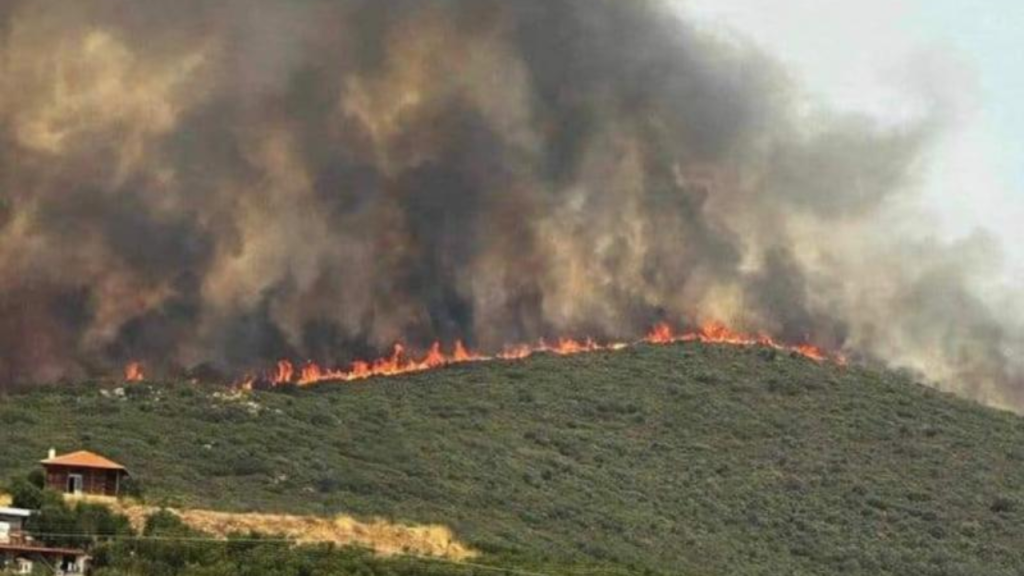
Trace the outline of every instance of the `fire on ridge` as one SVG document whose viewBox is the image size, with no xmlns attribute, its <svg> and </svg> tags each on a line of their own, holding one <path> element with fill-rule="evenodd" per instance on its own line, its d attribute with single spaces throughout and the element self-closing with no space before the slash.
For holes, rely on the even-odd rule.
<svg viewBox="0 0 1024 576">
<path fill-rule="evenodd" d="M 696 330 L 679 332 L 666 323 L 657 324 L 648 334 L 638 341 L 601 343 L 591 338 L 583 339 L 562 338 L 552 344 L 542 339 L 538 343 L 507 346 L 499 353 L 487 355 L 471 351 L 460 341 L 456 341 L 450 353 L 445 353 L 440 343 L 435 342 L 423 357 L 418 359 L 409 355 L 403 345 L 396 344 L 391 355 L 369 361 L 355 361 L 347 368 L 326 368 L 312 361 L 298 367 L 289 360 L 279 360 L 274 369 L 260 377 L 248 375 L 237 386 L 250 391 L 260 381 L 274 386 L 293 385 L 306 386 L 327 382 L 348 382 L 377 377 L 387 377 L 426 371 L 454 365 L 472 362 L 521 360 L 538 354 L 568 356 L 600 351 L 616 351 L 640 344 L 665 345 L 687 342 L 696 342 L 715 345 L 760 346 L 797 354 L 818 362 L 832 361 L 841 364 L 846 364 L 845 358 L 837 353 L 831 353 L 811 344 L 794 345 L 779 342 L 765 334 L 752 335 L 734 331 L 720 323 L 710 322 Z"/>
</svg>

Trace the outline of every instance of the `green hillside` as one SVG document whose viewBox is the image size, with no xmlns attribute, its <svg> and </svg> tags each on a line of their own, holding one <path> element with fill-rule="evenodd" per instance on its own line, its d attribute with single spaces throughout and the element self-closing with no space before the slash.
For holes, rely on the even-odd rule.
<svg viewBox="0 0 1024 576">
<path fill-rule="evenodd" d="M 149 384 L 129 387 L 122 398 L 102 384 L 37 389 L 0 399 L 0 471 L 8 475 L 30 470 L 52 444 L 62 451 L 91 448 L 126 464 L 143 483 L 150 501 L 232 510 L 354 514 L 452 526 L 459 537 L 491 556 L 525 558 L 539 566 L 591 562 L 685 574 L 1011 575 L 1024 573 L 1024 418 L 984 408 L 928 389 L 894 373 L 824 364 L 768 350 L 684 344 L 560 358 L 543 356 L 519 362 L 466 365 L 408 377 L 264 392 L 236 399 L 208 387 L 180 384 Z"/>
</svg>

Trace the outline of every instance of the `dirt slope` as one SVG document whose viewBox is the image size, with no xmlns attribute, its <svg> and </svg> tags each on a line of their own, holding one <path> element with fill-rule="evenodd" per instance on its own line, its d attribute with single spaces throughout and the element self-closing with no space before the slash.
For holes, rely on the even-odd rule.
<svg viewBox="0 0 1024 576">
<path fill-rule="evenodd" d="M 371 549 L 382 555 L 409 554 L 419 556 L 430 556 L 461 560 L 473 558 L 478 554 L 456 539 L 448 527 L 437 525 L 398 525 L 379 519 L 369 522 L 364 522 L 345 515 L 326 518 L 312 516 L 232 513 L 187 509 L 167 509 L 182 518 L 185 523 L 198 530 L 225 538 L 230 534 L 254 531 L 291 538 L 301 543 L 319 543 L 328 542 L 340 545 L 355 545 Z M 159 510 L 155 507 L 118 502 L 114 508 L 130 518 L 134 527 L 141 532 L 147 516 Z"/>
</svg>

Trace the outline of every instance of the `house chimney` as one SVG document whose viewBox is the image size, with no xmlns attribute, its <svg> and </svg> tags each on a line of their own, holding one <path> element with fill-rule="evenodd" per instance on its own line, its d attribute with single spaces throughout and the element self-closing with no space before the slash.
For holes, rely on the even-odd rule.
<svg viewBox="0 0 1024 576">
<path fill-rule="evenodd" d="M 52 460 L 52 459 L 56 458 L 56 452 L 55 448 L 50 448 L 48 452 L 48 460 Z"/>
</svg>

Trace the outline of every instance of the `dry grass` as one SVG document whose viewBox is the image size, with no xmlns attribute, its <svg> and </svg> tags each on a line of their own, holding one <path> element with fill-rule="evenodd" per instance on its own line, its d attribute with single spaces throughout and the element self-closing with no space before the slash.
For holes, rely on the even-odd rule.
<svg viewBox="0 0 1024 576">
<path fill-rule="evenodd" d="M 88 494 L 68 494 L 62 494 L 64 501 L 69 504 L 73 504 L 81 502 L 104 505 L 114 507 L 118 502 L 118 498 L 109 496 L 104 496 Z"/>
<path fill-rule="evenodd" d="M 8 494 L 0 492 L 0 507 L 10 506 L 12 502 L 11 498 Z"/>
<path fill-rule="evenodd" d="M 240 514 L 199 510 L 167 509 L 177 515 L 192 528 L 221 537 L 234 533 L 254 531 L 266 534 L 282 535 L 302 543 L 319 543 L 328 542 L 340 545 L 356 545 L 370 549 L 382 555 L 406 554 L 464 560 L 476 557 L 478 553 L 456 540 L 451 530 L 445 526 L 433 525 L 414 526 L 394 524 L 381 520 L 363 522 L 344 515 L 328 518 L 310 516 L 255 514 Z M 122 503 L 117 506 L 117 511 L 128 516 L 136 529 L 142 530 L 146 517 L 159 510 L 154 507 Z"/>
</svg>

